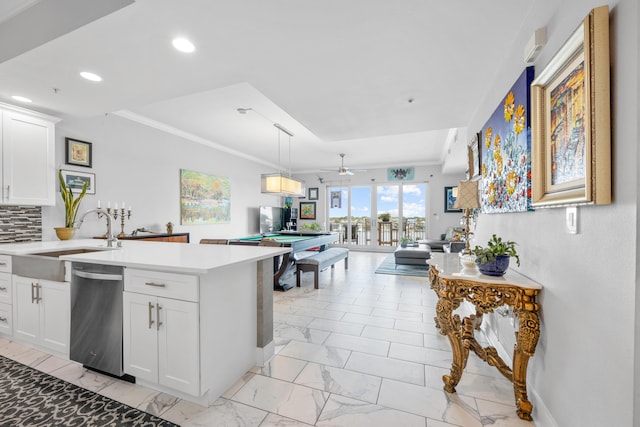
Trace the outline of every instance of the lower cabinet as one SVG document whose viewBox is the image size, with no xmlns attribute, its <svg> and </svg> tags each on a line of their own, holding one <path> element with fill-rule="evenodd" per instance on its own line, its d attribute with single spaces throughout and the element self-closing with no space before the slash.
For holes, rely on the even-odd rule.
<svg viewBox="0 0 640 427">
<path fill-rule="evenodd" d="M 70 292 L 69 283 L 35 279 L 13 275 L 13 334 L 16 339 L 29 342 L 67 356 L 69 351 L 70 315 Z"/>
<path fill-rule="evenodd" d="M 199 326 L 198 303 L 125 291 L 123 298 L 123 349 L 124 371 L 138 378 L 196 396 L 200 395 Z"/>
<path fill-rule="evenodd" d="M 7 336 L 13 336 L 12 319 L 12 307 L 10 304 L 0 303 L 0 333 L 1 333 Z"/>
<path fill-rule="evenodd" d="M 12 291 L 11 274 L 7 273 L 0 273 L 0 333 L 10 337 L 13 333 L 12 324 Z"/>
</svg>

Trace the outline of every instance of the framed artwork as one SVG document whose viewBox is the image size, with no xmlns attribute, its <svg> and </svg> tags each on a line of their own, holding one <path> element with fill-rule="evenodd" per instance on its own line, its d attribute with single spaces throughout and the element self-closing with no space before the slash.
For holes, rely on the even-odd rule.
<svg viewBox="0 0 640 427">
<path fill-rule="evenodd" d="M 592 10 L 579 27 L 542 72 L 532 83 L 532 133 L 533 147 L 532 156 L 533 205 L 537 207 L 548 207 L 580 203 L 611 204 L 611 168 L 609 26 L 609 13 L 607 5 Z"/>
<path fill-rule="evenodd" d="M 194 225 L 230 223 L 230 193 L 231 191 L 229 178 L 222 177 L 189 170 L 180 169 L 180 199 L 181 225 Z"/>
<path fill-rule="evenodd" d="M 387 179 L 390 181 L 399 181 L 414 180 L 414 167 L 405 167 L 403 168 L 398 167 L 394 168 L 387 168 Z"/>
<path fill-rule="evenodd" d="M 316 219 L 316 202 L 300 202 L 300 219 L 305 220 L 305 219 L 314 220 Z"/>
<path fill-rule="evenodd" d="M 451 186 L 445 186 L 444 189 L 444 213 L 451 212 L 462 212 L 462 210 L 454 208 L 457 196 L 457 187 Z"/>
<path fill-rule="evenodd" d="M 530 84 L 533 79 L 534 67 L 527 67 L 516 80 L 482 129 L 480 157 L 481 161 L 480 200 L 482 213 L 497 213 L 524 212 L 532 210 L 531 197 L 531 149 L 530 116 Z"/>
<path fill-rule="evenodd" d="M 309 198 L 309 200 L 318 200 L 318 188 L 316 187 L 312 188 L 309 188 L 308 192 Z"/>
<path fill-rule="evenodd" d="M 61 173 L 66 186 L 71 189 L 73 193 L 79 193 L 81 192 L 85 182 L 88 183 L 87 188 L 86 194 L 96 194 L 95 181 L 95 174 L 91 173 L 87 173 L 67 170 L 61 170 Z"/>
<path fill-rule="evenodd" d="M 478 133 L 474 133 L 473 137 L 469 144 L 468 148 L 469 164 L 469 168 L 468 179 L 472 179 L 480 176 L 482 161 L 481 163 L 480 150 L 480 138 L 481 132 L 476 132 Z"/>
<path fill-rule="evenodd" d="M 92 143 L 67 137 L 65 138 L 66 156 L 66 164 L 87 167 L 92 167 Z"/>
<path fill-rule="evenodd" d="M 338 191 L 331 191 L 330 197 L 331 199 L 331 203 L 330 207 L 333 208 L 341 208 L 341 199 L 342 201 L 341 194 L 342 194 L 341 190 L 336 190 Z"/>
</svg>

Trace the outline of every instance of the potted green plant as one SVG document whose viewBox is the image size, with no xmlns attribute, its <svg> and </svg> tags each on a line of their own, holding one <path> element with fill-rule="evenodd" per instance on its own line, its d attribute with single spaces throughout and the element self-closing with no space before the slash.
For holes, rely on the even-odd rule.
<svg viewBox="0 0 640 427">
<path fill-rule="evenodd" d="M 481 273 L 492 276 L 500 276 L 504 275 L 509 266 L 509 262 L 511 257 L 515 258 L 518 266 L 520 266 L 520 260 L 515 247 L 516 243 L 512 241 L 506 241 L 499 237 L 493 234 L 486 247 L 477 246 L 472 250 L 476 257 L 476 262 Z"/>
<path fill-rule="evenodd" d="M 61 195 L 65 209 L 65 226 L 55 228 L 57 237 L 61 240 L 67 240 L 72 238 L 75 233 L 75 222 L 80 203 L 86 194 L 88 182 L 84 182 L 81 192 L 75 198 L 72 189 L 67 186 L 61 171 L 59 169 L 58 174 Z"/>
<path fill-rule="evenodd" d="M 391 217 L 389 213 L 381 213 L 378 217 L 378 219 L 384 222 L 389 222 Z"/>
</svg>

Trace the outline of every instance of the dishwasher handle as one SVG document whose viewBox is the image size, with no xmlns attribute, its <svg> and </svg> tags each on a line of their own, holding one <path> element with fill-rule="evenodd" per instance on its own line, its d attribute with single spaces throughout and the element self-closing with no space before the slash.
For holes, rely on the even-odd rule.
<svg viewBox="0 0 640 427">
<path fill-rule="evenodd" d="M 72 270 L 73 275 L 83 278 L 90 279 L 98 280 L 113 281 L 119 281 L 123 280 L 123 274 L 112 274 L 100 273 L 90 272 L 79 270 Z"/>
</svg>

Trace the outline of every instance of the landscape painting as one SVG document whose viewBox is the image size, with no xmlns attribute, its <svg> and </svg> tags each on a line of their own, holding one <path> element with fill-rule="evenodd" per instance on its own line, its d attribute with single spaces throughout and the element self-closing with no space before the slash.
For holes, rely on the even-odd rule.
<svg viewBox="0 0 640 427">
<path fill-rule="evenodd" d="M 230 181 L 228 178 L 210 175 L 199 172 L 182 169 L 180 170 L 181 212 L 181 225 L 191 225 L 225 223 L 230 223 Z"/>
<path fill-rule="evenodd" d="M 483 128 L 481 136 L 481 183 L 480 190 L 482 213 L 524 212 L 532 210 L 531 199 L 531 138 L 530 115 L 530 85 L 533 79 L 534 67 L 527 67 L 508 92 Z"/>
</svg>

